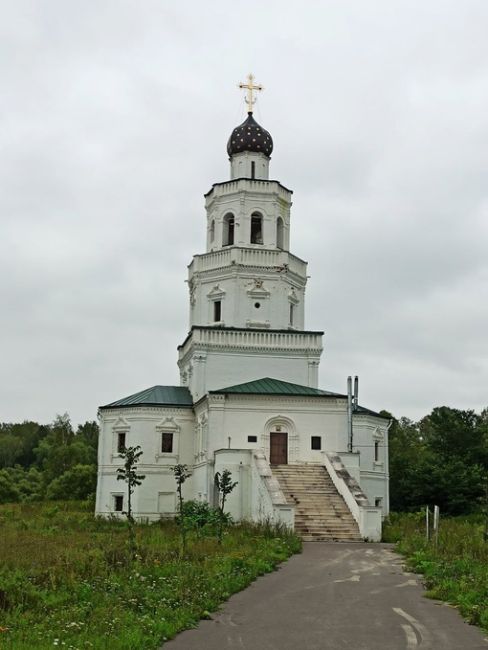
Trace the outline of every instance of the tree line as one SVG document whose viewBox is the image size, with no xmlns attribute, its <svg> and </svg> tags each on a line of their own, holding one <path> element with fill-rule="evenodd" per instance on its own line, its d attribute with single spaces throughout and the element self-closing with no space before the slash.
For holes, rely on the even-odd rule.
<svg viewBox="0 0 488 650">
<path fill-rule="evenodd" d="M 488 407 L 479 414 L 472 410 L 460 410 L 447 407 L 439 407 L 417 422 L 405 418 L 393 419 L 389 432 L 390 504 L 392 512 L 416 511 L 426 505 L 438 505 L 444 514 L 457 515 L 483 510 L 488 507 Z M 391 415 L 383 410 L 382 415 Z"/>
<path fill-rule="evenodd" d="M 488 408 L 479 413 L 472 410 L 461 410 L 445 407 L 439 407 L 417 422 L 404 418 L 397 419 L 384 410 L 381 414 L 392 418 L 389 437 L 390 497 L 391 509 L 395 511 L 415 511 L 426 505 L 438 504 L 445 514 L 464 514 L 486 507 L 488 484 Z M 53 424 L 43 425 L 30 421 L 15 424 L 7 423 L 0 424 L 0 503 L 54 499 L 89 499 L 95 496 L 97 475 L 97 451 L 99 428 L 95 421 L 88 421 L 73 430 L 68 414 L 55 417 Z"/>
<path fill-rule="evenodd" d="M 0 503 L 38 501 L 47 499 L 54 500 L 61 499 L 76 500 L 94 498 L 96 490 L 97 472 L 97 452 L 99 429 L 97 422 L 88 421 L 74 429 L 67 414 L 56 416 L 52 424 L 44 425 L 31 421 L 20 423 L 0 423 Z"/>
</svg>

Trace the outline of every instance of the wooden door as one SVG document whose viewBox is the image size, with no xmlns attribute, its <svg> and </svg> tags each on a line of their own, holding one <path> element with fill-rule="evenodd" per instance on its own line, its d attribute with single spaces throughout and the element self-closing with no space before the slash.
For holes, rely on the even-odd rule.
<svg viewBox="0 0 488 650">
<path fill-rule="evenodd" d="M 287 464 L 288 457 L 287 448 L 287 432 L 270 432 L 270 464 L 273 465 Z"/>
</svg>

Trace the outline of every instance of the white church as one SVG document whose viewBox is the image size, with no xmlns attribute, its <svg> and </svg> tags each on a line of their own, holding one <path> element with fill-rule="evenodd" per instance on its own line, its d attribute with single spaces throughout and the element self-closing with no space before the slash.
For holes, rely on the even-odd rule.
<svg viewBox="0 0 488 650">
<path fill-rule="evenodd" d="M 306 540 L 380 540 L 382 519 L 388 512 L 388 419 L 358 404 L 357 378 L 353 391 L 350 377 L 345 395 L 317 387 L 323 332 L 305 329 L 305 296 L 308 263 L 290 252 L 292 191 L 268 175 L 273 145 L 271 135 L 253 119 L 255 92 L 262 89 L 250 74 L 247 83 L 239 85 L 246 90 L 248 118 L 233 130 L 227 144 L 231 179 L 213 184 L 205 196 L 207 240 L 206 252 L 194 255 L 188 269 L 190 313 L 189 331 L 178 349 L 180 386 L 156 385 L 99 408 L 100 434 L 96 514 L 107 516 L 125 511 L 125 484 L 116 479 L 116 469 L 122 465 L 122 449 L 139 444 L 143 451 L 139 468 L 146 478 L 133 495 L 134 516 L 151 521 L 175 515 L 176 487 L 172 469 L 175 464 L 187 464 L 193 476 L 184 484 L 186 498 L 215 503 L 214 474 L 228 468 L 238 485 L 228 499 L 228 510 L 235 519 L 281 522 L 293 528 Z"/>
</svg>

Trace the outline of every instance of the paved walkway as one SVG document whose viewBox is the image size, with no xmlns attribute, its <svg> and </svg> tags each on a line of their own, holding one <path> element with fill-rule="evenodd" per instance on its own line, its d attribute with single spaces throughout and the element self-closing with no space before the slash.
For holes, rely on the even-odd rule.
<svg viewBox="0 0 488 650">
<path fill-rule="evenodd" d="M 481 631 L 464 623 L 456 609 L 422 597 L 423 590 L 418 577 L 402 571 L 402 559 L 386 544 L 350 544 L 306 543 L 302 554 L 292 558 L 276 572 L 260 578 L 247 589 L 233 596 L 211 620 L 201 622 L 196 629 L 183 632 L 164 646 L 164 650 L 342 650 L 488 650 L 488 642 Z"/>
</svg>

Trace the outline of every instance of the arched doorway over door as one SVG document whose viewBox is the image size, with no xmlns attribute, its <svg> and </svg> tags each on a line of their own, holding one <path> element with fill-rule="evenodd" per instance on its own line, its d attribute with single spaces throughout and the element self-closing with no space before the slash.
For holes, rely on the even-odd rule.
<svg viewBox="0 0 488 650">
<path fill-rule="evenodd" d="M 299 459 L 299 438 L 296 426 L 293 420 L 288 417 L 277 414 L 270 418 L 264 425 L 261 438 L 261 447 L 270 464 L 295 464 Z M 276 436 L 273 434 L 285 434 L 281 436 Z M 273 436 L 273 444 L 271 442 Z"/>
<path fill-rule="evenodd" d="M 288 464 L 288 433 L 283 431 L 270 431 L 270 454 L 269 459 L 270 465 L 277 465 Z"/>
</svg>

